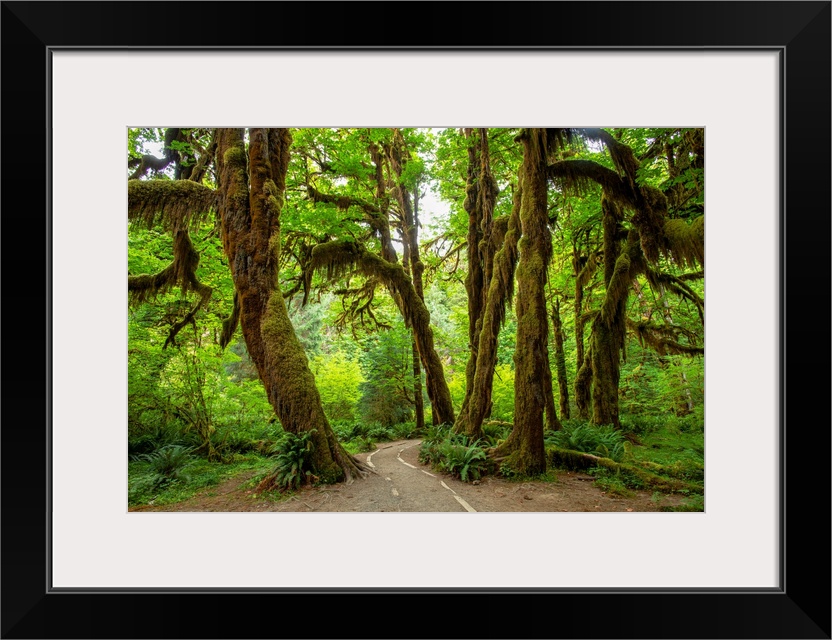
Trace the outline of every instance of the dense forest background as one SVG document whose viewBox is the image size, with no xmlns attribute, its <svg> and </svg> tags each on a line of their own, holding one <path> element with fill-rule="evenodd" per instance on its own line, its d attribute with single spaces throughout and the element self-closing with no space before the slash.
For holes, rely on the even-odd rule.
<svg viewBox="0 0 832 640">
<path fill-rule="evenodd" d="M 421 438 L 421 459 L 466 481 L 490 473 L 508 478 L 544 477 L 559 467 L 589 469 L 605 488 L 625 494 L 634 488 L 684 492 L 701 509 L 704 477 L 704 129 L 229 129 L 131 129 L 128 136 L 129 458 L 131 504 L 176 499 L 242 470 L 255 470 L 259 491 L 295 489 L 303 484 L 351 481 L 369 472 L 354 455 L 387 440 Z"/>
</svg>

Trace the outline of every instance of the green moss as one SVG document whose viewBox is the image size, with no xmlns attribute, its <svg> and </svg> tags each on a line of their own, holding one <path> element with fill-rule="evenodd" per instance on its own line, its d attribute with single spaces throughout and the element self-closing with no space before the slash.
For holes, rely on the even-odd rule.
<svg viewBox="0 0 832 640">
<path fill-rule="evenodd" d="M 225 152 L 223 156 L 223 161 L 228 167 L 238 169 L 245 169 L 247 160 L 245 149 L 241 146 L 230 146 Z"/>
</svg>

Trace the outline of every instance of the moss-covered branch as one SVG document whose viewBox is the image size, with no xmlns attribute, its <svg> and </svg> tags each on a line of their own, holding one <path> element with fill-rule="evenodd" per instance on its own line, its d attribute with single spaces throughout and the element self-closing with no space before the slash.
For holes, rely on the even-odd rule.
<svg viewBox="0 0 832 640">
<path fill-rule="evenodd" d="M 630 484 L 637 484 L 651 489 L 668 492 L 683 491 L 683 490 L 701 492 L 703 486 L 677 479 L 665 477 L 633 465 L 615 462 L 611 459 L 577 451 L 548 446 L 546 450 L 549 465 L 553 467 L 581 471 L 600 467 L 630 477 Z"/>
<path fill-rule="evenodd" d="M 444 375 L 444 368 L 435 348 L 433 333 L 430 324 L 430 313 L 416 291 L 410 278 L 400 264 L 391 262 L 370 252 L 358 243 L 350 241 L 334 241 L 318 245 L 312 250 L 311 267 L 314 271 L 325 273 L 327 279 L 337 278 L 355 270 L 369 278 L 375 278 L 382 282 L 400 304 L 400 308 L 407 326 L 412 328 L 426 375 L 428 395 L 438 423 L 454 423 L 454 412 L 450 394 Z"/>
<path fill-rule="evenodd" d="M 135 224 L 151 228 L 160 224 L 165 230 L 173 232 L 191 227 L 207 219 L 217 208 L 217 192 L 205 186 L 189 180 L 133 180 L 128 180 L 128 219 Z"/>
<path fill-rule="evenodd" d="M 635 335 L 642 347 L 647 346 L 651 347 L 660 355 L 674 354 L 695 355 L 704 355 L 704 348 L 696 344 L 696 334 L 676 325 L 657 324 L 646 320 L 634 321 L 628 319 L 627 326 Z M 681 343 L 677 339 L 683 335 L 688 339 L 688 344 Z"/>
</svg>

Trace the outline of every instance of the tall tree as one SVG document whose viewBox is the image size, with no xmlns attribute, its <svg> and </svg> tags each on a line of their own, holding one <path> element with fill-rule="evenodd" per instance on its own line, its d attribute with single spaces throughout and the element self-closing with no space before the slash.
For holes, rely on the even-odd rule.
<svg viewBox="0 0 832 640">
<path fill-rule="evenodd" d="M 546 471 L 546 462 L 543 439 L 544 421 L 544 409 L 554 405 L 547 401 L 546 383 L 551 396 L 551 376 L 548 358 L 548 323 L 545 298 L 545 288 L 548 266 L 552 251 L 551 236 L 548 224 L 548 158 L 561 141 L 561 134 L 558 130 L 526 129 L 519 135 L 525 149 L 520 178 L 523 190 L 520 217 L 523 232 L 519 247 L 520 260 L 517 269 L 517 333 L 515 357 L 515 401 L 514 426 L 508 438 L 493 454 L 497 460 L 503 459 L 520 474 L 533 475 Z"/>
<path fill-rule="evenodd" d="M 175 255 L 173 263 L 161 273 L 128 279 L 128 287 L 135 299 L 146 299 L 154 293 L 178 285 L 184 290 L 194 289 L 202 293 L 202 301 L 211 294 L 194 276 L 199 259 L 186 233 L 190 223 L 216 208 L 221 222 L 224 251 L 233 275 L 235 291 L 232 313 L 224 324 L 221 343 L 227 345 L 239 322 L 251 358 L 255 365 L 272 407 L 285 430 L 295 434 L 311 432 L 314 445 L 311 471 L 321 482 L 348 481 L 367 473 L 367 469 L 339 444 L 326 418 L 307 358 L 290 322 L 282 293 L 277 284 L 277 267 L 280 251 L 280 217 L 283 206 L 291 136 L 287 129 L 250 129 L 247 154 L 244 129 L 218 129 L 215 133 L 218 188 L 213 190 L 195 181 L 173 180 L 129 181 L 128 188 L 130 217 L 151 226 L 159 222 L 175 236 Z"/>
</svg>

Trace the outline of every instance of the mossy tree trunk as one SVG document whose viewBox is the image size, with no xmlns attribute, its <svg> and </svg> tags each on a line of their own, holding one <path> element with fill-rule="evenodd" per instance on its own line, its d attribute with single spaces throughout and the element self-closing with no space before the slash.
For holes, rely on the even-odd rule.
<svg viewBox="0 0 832 640">
<path fill-rule="evenodd" d="M 424 303 L 424 289 L 423 280 L 424 264 L 421 260 L 418 235 L 418 185 L 412 190 L 401 181 L 407 163 L 408 153 L 405 141 L 399 129 L 393 129 L 393 142 L 389 150 L 390 166 L 397 180 L 393 190 L 401 215 L 401 230 L 404 268 L 407 275 L 411 277 L 416 295 Z M 413 353 L 414 403 L 417 428 L 423 428 L 425 424 L 422 400 L 422 389 L 419 346 L 414 331 L 412 338 Z M 440 424 L 443 417 L 432 404 L 432 419 L 435 424 Z M 433 370 L 429 375 L 434 375 Z"/>
<path fill-rule="evenodd" d="M 217 155 L 220 199 L 219 210 L 222 223 L 224 249 L 232 271 L 238 305 L 237 313 L 249 355 L 254 363 L 272 406 L 284 429 L 295 434 L 314 431 L 314 447 L 311 472 L 323 482 L 349 481 L 367 472 L 338 442 L 326 418 L 307 358 L 290 321 L 281 291 L 277 285 L 277 268 L 280 246 L 280 215 L 283 204 L 291 138 L 288 129 L 250 129 L 249 155 L 245 154 L 244 129 L 220 129 L 217 133 Z"/>
<path fill-rule="evenodd" d="M 514 288 L 514 278 L 518 255 L 518 243 L 521 236 L 520 209 L 523 199 L 522 184 L 515 190 L 512 207 L 502 245 L 493 257 L 493 275 L 490 281 L 482 315 L 481 328 L 478 337 L 477 354 L 473 381 L 467 413 L 462 413 L 454 429 L 459 433 L 464 433 L 474 438 L 483 437 L 482 423 L 490 412 L 494 373 L 497 360 L 498 337 L 505 317 L 506 307 L 510 306 Z"/>
<path fill-rule="evenodd" d="M 524 146 L 524 156 L 521 171 L 523 194 L 520 216 L 523 234 L 519 248 L 520 257 L 517 272 L 517 331 L 515 357 L 515 398 L 514 427 L 506 442 L 492 452 L 494 457 L 505 462 L 518 473 L 532 476 L 544 472 L 546 468 L 543 434 L 548 360 L 548 322 L 545 298 L 547 270 L 552 251 L 551 235 L 548 224 L 547 179 L 547 160 L 548 154 L 547 133 L 545 129 L 526 129 L 520 136 Z M 551 385 L 551 373 L 548 377 Z"/>
<path fill-rule="evenodd" d="M 476 425 L 472 425 L 469 415 L 471 399 L 474 392 L 479 352 L 479 346 L 490 283 L 493 271 L 494 252 L 491 234 L 494 205 L 499 192 L 491 170 L 487 129 L 475 130 L 465 128 L 465 136 L 468 141 L 468 170 L 466 186 L 466 195 L 463 206 L 468 215 L 467 252 L 468 270 L 465 281 L 468 309 L 469 356 L 466 366 L 466 382 L 463 403 L 454 428 L 457 433 L 466 433 L 476 438 L 480 438 L 482 417 Z M 484 416 L 490 408 L 490 384 L 485 398 L 479 396 L 478 401 L 482 406 L 477 409 L 477 414 L 484 408 Z"/>
<path fill-rule="evenodd" d="M 562 322 L 560 314 L 560 297 L 554 300 L 552 307 L 552 319 L 554 342 L 555 367 L 556 367 L 559 392 L 559 406 L 560 416 L 564 419 L 570 419 L 569 393 L 565 353 L 564 348 L 564 334 Z"/>
<path fill-rule="evenodd" d="M 634 228 L 627 234 L 621 225 L 622 217 L 619 207 L 604 197 L 602 201 L 604 237 L 604 277 L 606 292 L 602 307 L 593 324 L 593 338 L 591 354 L 593 375 L 592 388 L 593 423 L 599 425 L 613 424 L 615 428 L 620 428 L 618 393 L 620 378 L 620 363 L 626 335 L 626 307 L 632 280 L 644 269 L 639 234 Z M 622 251 L 622 241 L 626 237 L 626 245 Z"/>
<path fill-rule="evenodd" d="M 592 278 L 597 268 L 596 253 L 591 251 L 587 254 L 582 253 L 577 246 L 573 246 L 572 264 L 575 277 L 575 298 L 574 307 L 575 325 L 576 357 L 575 402 L 579 418 L 586 420 L 590 417 L 591 399 L 591 377 L 592 373 L 591 360 L 586 352 L 584 338 L 586 323 L 584 305 L 584 289 Z"/>
<path fill-rule="evenodd" d="M 413 381 L 413 393 L 414 415 L 417 429 L 423 429 L 425 425 L 425 415 L 423 402 L 420 355 L 415 333 L 411 326 L 412 363 Z M 403 264 L 406 275 L 411 276 L 410 259 L 411 254 L 409 244 L 405 242 L 403 245 Z"/>
</svg>

